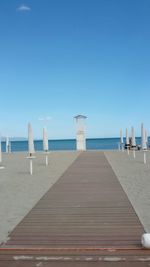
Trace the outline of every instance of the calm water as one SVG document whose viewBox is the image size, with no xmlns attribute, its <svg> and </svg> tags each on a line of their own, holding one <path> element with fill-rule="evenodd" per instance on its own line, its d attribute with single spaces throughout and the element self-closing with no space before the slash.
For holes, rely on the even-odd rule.
<svg viewBox="0 0 150 267">
<path fill-rule="evenodd" d="M 102 150 L 109 150 L 118 149 L 118 144 L 120 140 L 120 138 L 98 138 L 94 139 L 87 139 L 86 142 L 87 150 L 93 150 L 91 149 Z M 75 150 L 76 148 L 76 140 L 74 139 L 67 139 L 65 140 L 49 140 L 49 150 Z M 28 141 L 11 141 L 11 150 L 12 152 L 19 151 L 27 151 L 28 149 Z M 35 141 L 34 142 L 36 151 L 42 151 L 43 149 L 43 145 L 42 140 L 37 140 Z M 4 142 L 2 142 L 2 151 L 5 152 L 6 148 L 6 143 Z M 139 144 L 140 144 L 141 140 L 140 136 L 136 138 L 136 143 Z"/>
</svg>

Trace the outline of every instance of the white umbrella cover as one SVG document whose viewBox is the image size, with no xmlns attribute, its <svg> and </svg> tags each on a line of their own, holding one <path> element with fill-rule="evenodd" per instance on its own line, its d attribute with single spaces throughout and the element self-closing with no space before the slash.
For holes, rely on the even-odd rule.
<svg viewBox="0 0 150 267">
<path fill-rule="evenodd" d="M 7 135 L 6 140 L 6 153 L 9 153 L 9 137 Z"/>
<path fill-rule="evenodd" d="M 0 141 L 0 164 L 2 161 L 2 156 L 1 143 L 1 139 Z"/>
<path fill-rule="evenodd" d="M 145 141 L 148 146 L 148 135 L 146 129 L 145 131 Z"/>
<path fill-rule="evenodd" d="M 122 128 L 120 131 L 120 143 L 123 144 L 123 137 Z"/>
<path fill-rule="evenodd" d="M 46 128 L 43 128 L 43 149 L 44 151 L 48 151 L 48 136 Z"/>
<path fill-rule="evenodd" d="M 129 145 L 129 138 L 128 133 L 128 129 L 126 127 L 126 145 Z"/>
<path fill-rule="evenodd" d="M 32 127 L 30 123 L 28 123 L 28 148 L 29 154 L 31 157 L 34 152 L 35 154 L 34 143 L 33 138 L 33 134 Z"/>
<path fill-rule="evenodd" d="M 143 123 L 141 125 L 141 145 L 142 149 L 147 149 L 146 141 L 145 136 L 145 131 Z"/>
<path fill-rule="evenodd" d="M 131 130 L 132 136 L 132 146 L 135 147 L 136 146 L 135 133 L 134 127 L 133 126 Z"/>
</svg>

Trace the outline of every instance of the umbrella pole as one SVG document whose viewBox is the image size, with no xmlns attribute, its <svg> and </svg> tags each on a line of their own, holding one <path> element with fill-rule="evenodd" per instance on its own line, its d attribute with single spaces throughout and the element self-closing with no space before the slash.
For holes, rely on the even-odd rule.
<svg viewBox="0 0 150 267">
<path fill-rule="evenodd" d="M 5 168 L 4 167 L 4 166 L 1 165 L 2 161 L 2 156 L 1 145 L 1 141 L 0 143 L 0 170 Z"/>
<path fill-rule="evenodd" d="M 0 165 L 2 161 L 2 156 L 1 147 L 1 143 L 0 146 Z"/>
<path fill-rule="evenodd" d="M 46 153 L 46 166 L 48 166 L 48 155 Z"/>
<path fill-rule="evenodd" d="M 33 173 L 33 163 L 31 157 L 30 159 L 30 175 L 34 174 Z"/>
<path fill-rule="evenodd" d="M 133 157 L 135 160 L 135 150 L 133 148 Z"/>
<path fill-rule="evenodd" d="M 144 152 L 144 164 L 146 164 L 146 152 Z"/>
<path fill-rule="evenodd" d="M 29 161 L 29 170 L 31 176 L 33 173 L 33 159 L 37 158 L 34 156 L 32 156 L 32 152 L 31 154 L 30 152 L 28 157 L 26 157 Z"/>
</svg>

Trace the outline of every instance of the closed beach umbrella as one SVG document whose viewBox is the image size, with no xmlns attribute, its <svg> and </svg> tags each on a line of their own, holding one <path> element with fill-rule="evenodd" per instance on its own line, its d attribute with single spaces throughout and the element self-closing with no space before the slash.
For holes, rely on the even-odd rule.
<svg viewBox="0 0 150 267">
<path fill-rule="evenodd" d="M 29 154 L 31 157 L 33 153 L 35 153 L 34 147 L 33 134 L 32 127 L 30 123 L 28 123 L 28 148 Z"/>
<path fill-rule="evenodd" d="M 145 141 L 148 146 L 148 137 L 146 129 L 145 131 Z"/>
<path fill-rule="evenodd" d="M 141 125 L 141 147 L 143 150 L 143 141 L 144 135 L 143 137 L 144 133 L 144 126 L 142 122 Z"/>
<path fill-rule="evenodd" d="M 6 153 L 9 153 L 9 137 L 7 135 L 6 140 Z"/>
<path fill-rule="evenodd" d="M 126 145 L 129 145 L 129 138 L 128 133 L 128 129 L 126 127 Z"/>
<path fill-rule="evenodd" d="M 136 147 L 135 133 L 134 127 L 131 128 L 132 138 L 132 147 Z"/>
<path fill-rule="evenodd" d="M 43 128 L 43 149 L 44 151 L 48 151 L 48 136 L 46 128 Z"/>
<path fill-rule="evenodd" d="M 1 143 L 1 139 L 0 141 L 0 164 L 2 161 L 2 156 Z"/>
<path fill-rule="evenodd" d="M 123 137 L 122 128 L 120 131 L 120 143 L 123 144 Z"/>
<path fill-rule="evenodd" d="M 1 142 L 1 138 L 0 140 L 0 170 L 5 168 L 4 167 L 4 166 L 1 165 L 2 161 L 2 153 Z"/>
<path fill-rule="evenodd" d="M 145 131 L 143 123 L 141 123 L 141 148 L 144 149 L 142 150 L 147 149 L 146 141 L 145 136 Z"/>
</svg>

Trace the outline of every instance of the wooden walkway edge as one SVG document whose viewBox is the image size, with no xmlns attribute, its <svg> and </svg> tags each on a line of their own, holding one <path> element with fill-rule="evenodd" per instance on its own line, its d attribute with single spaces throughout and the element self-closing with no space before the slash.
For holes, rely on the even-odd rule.
<svg viewBox="0 0 150 267">
<path fill-rule="evenodd" d="M 8 242 L 0 250 L 0 266 L 55 266 L 92 266 L 150 266 L 150 252 L 141 248 L 140 240 L 144 230 L 133 208 L 105 156 L 103 152 L 91 152 L 83 152 L 61 177 L 57 182 L 43 197 L 14 230 L 10 235 Z"/>
</svg>

